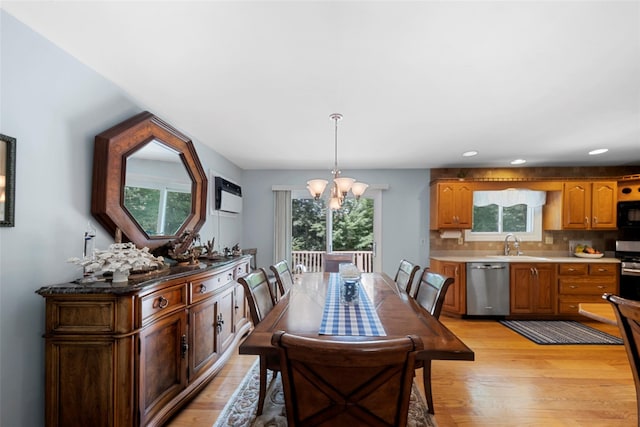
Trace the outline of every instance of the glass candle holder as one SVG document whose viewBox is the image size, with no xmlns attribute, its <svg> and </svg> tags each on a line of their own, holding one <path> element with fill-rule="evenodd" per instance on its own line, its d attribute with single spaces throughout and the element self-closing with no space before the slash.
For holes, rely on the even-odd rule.
<svg viewBox="0 0 640 427">
<path fill-rule="evenodd" d="M 340 303 L 344 305 L 357 305 L 359 302 L 359 281 L 342 281 L 341 285 L 340 294 Z"/>
</svg>

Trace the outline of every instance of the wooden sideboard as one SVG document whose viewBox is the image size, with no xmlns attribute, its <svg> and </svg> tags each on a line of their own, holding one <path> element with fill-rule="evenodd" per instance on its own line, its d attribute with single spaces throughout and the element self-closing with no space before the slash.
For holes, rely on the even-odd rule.
<svg viewBox="0 0 640 427">
<path fill-rule="evenodd" d="M 151 426 L 162 425 L 207 384 L 220 370 L 232 354 L 240 340 L 251 328 L 242 286 L 236 280 L 249 273 L 250 256 L 243 256 L 212 263 L 203 263 L 194 267 L 174 267 L 151 278 L 132 280 L 126 285 L 112 285 L 109 281 L 86 284 L 70 283 L 44 287 L 37 291 L 46 301 L 45 354 L 45 418 L 47 426 Z"/>
</svg>

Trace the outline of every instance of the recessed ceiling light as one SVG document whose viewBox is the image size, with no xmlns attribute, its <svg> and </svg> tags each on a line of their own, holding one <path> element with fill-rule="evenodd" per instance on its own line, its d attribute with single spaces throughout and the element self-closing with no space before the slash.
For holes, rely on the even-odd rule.
<svg viewBox="0 0 640 427">
<path fill-rule="evenodd" d="M 526 160 L 522 159 L 518 159 L 511 161 L 510 164 L 514 165 L 518 165 L 526 163 Z"/>
<path fill-rule="evenodd" d="M 608 152 L 608 149 L 604 148 L 600 148 L 602 149 L 596 149 L 588 152 L 590 153 L 587 154 L 592 155 L 597 155 L 602 154 Z"/>
<path fill-rule="evenodd" d="M 478 153 L 478 151 L 472 150 L 470 151 L 465 152 L 461 155 L 464 157 L 469 157 L 476 156 Z"/>
</svg>

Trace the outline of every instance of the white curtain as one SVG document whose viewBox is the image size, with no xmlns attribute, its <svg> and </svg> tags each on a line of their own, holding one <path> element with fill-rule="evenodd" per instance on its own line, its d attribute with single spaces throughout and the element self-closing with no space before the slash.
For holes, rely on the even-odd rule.
<svg viewBox="0 0 640 427">
<path fill-rule="evenodd" d="M 274 263 L 279 261 L 285 259 L 291 264 L 292 226 L 292 213 L 291 190 L 274 190 L 275 209 L 274 216 Z"/>
<path fill-rule="evenodd" d="M 512 206 L 520 204 L 524 204 L 530 207 L 538 207 L 543 206 L 546 202 L 546 192 L 522 189 L 506 189 L 508 190 L 496 191 L 474 191 L 473 196 L 473 202 L 475 206 L 486 206 L 494 204 L 499 206 L 506 207 Z"/>
</svg>

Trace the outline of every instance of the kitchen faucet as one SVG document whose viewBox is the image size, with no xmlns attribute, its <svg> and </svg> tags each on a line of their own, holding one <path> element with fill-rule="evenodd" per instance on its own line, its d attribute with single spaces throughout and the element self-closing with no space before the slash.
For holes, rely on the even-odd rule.
<svg viewBox="0 0 640 427">
<path fill-rule="evenodd" d="M 519 255 L 518 256 L 522 254 L 519 247 L 520 243 L 520 241 L 518 237 L 511 233 L 509 233 L 505 236 L 504 245 L 504 255 L 506 256 L 510 255 L 510 251 L 511 251 L 509 244 L 509 238 L 513 238 L 514 239 L 514 243 L 513 245 L 516 250 L 516 255 Z"/>
</svg>

